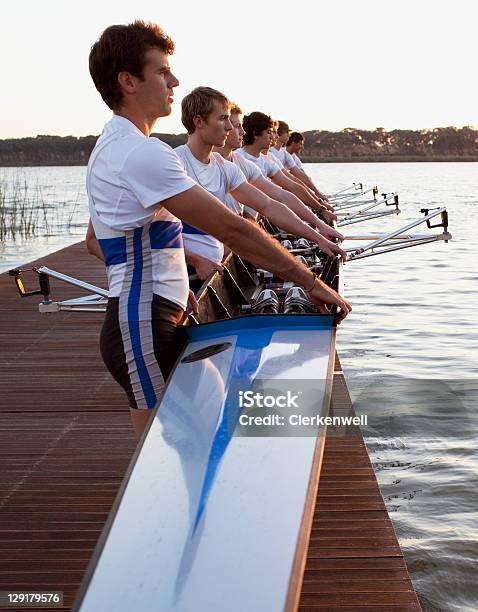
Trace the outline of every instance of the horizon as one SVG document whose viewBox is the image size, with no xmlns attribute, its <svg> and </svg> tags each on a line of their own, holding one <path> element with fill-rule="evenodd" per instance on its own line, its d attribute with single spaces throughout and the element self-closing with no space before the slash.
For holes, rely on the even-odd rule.
<svg viewBox="0 0 478 612">
<path fill-rule="evenodd" d="M 347 1 L 333 5 L 301 5 L 291 8 L 282 0 L 258 4 L 248 0 L 230 8 L 215 0 L 203 6 L 201 26 L 191 17 L 187 7 L 172 4 L 160 8 L 150 0 L 140 0 L 132 10 L 128 3 L 107 1 L 96 6 L 94 17 L 78 5 L 66 5 L 58 0 L 49 0 L 41 4 L 23 0 L 9 8 L 1 41 L 2 56 L 16 60 L 5 63 L 5 82 L 0 139 L 37 137 L 35 135 L 82 136 L 98 134 L 111 114 L 94 87 L 88 71 L 88 51 L 105 27 L 114 23 L 127 23 L 139 18 L 158 22 L 177 44 L 171 60 L 172 69 L 180 81 L 172 114 L 158 121 L 154 131 L 171 134 L 183 133 L 179 100 L 198 85 L 209 85 L 223 92 L 248 112 L 260 110 L 287 122 L 294 131 L 312 131 L 318 123 L 327 131 L 343 131 L 343 126 L 360 125 L 357 129 L 372 130 L 376 128 L 422 130 L 428 125 L 440 127 L 477 125 L 478 84 L 474 78 L 474 15 L 471 2 L 456 0 L 451 10 L 446 2 L 404 0 L 400 5 L 385 5 L 377 0 L 364 0 L 359 5 Z"/>
<path fill-rule="evenodd" d="M 411 128 L 398 128 L 384 129 L 387 134 L 394 131 L 401 131 L 430 132 L 439 129 L 446 129 L 453 128 L 458 130 L 465 129 L 471 129 L 478 132 L 478 127 L 471 125 L 442 125 L 438 126 L 413 129 Z M 96 134 L 91 133 L 87 134 L 75 135 L 76 134 L 40 134 L 6 138 L 0 138 L 0 141 L 11 140 L 18 140 L 31 138 L 54 137 L 65 138 L 72 137 L 78 139 L 92 137 L 99 137 L 100 133 Z M 383 129 L 380 125 L 374 128 L 367 128 L 348 126 L 338 130 L 329 130 L 325 128 L 313 128 L 308 130 L 304 130 L 303 133 L 310 132 L 322 132 L 326 131 L 334 133 L 340 133 L 346 130 L 368 131 L 372 132 Z M 155 125 L 151 135 L 160 134 L 171 136 L 181 136 L 187 134 L 186 130 L 183 126 L 183 130 L 178 132 L 172 132 L 158 131 Z"/>
</svg>

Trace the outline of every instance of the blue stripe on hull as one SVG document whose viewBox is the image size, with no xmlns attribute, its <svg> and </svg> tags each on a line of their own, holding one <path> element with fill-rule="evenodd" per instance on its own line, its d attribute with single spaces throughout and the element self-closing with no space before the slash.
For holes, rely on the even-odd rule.
<svg viewBox="0 0 478 612">
<path fill-rule="evenodd" d="M 296 314 L 288 315 L 284 314 L 274 315 L 264 315 L 260 314 L 243 316 L 232 319 L 225 320 L 186 327 L 189 339 L 193 341 L 249 331 L 254 332 L 266 328 L 271 328 L 275 331 L 291 329 L 296 330 L 304 330 L 309 329 L 313 330 L 324 329 L 329 329 L 334 326 L 334 315 L 302 315 Z"/>
<path fill-rule="evenodd" d="M 239 333 L 226 385 L 227 392 L 222 417 L 212 442 L 209 456 L 193 529 L 194 534 L 200 522 L 221 461 L 235 431 L 242 412 L 238 402 L 238 392 L 251 389 L 254 378 L 259 367 L 263 350 L 270 344 L 272 336 L 276 330 L 268 327 L 261 329 L 256 329 L 253 334 Z"/>
<path fill-rule="evenodd" d="M 237 333 L 237 343 L 226 386 L 227 392 L 222 417 L 212 442 L 193 530 L 195 532 L 201 520 L 221 460 L 231 440 L 242 413 L 237 400 L 239 390 L 245 391 L 251 389 L 261 358 L 263 349 L 269 345 L 273 334 L 280 330 L 330 329 L 334 323 L 334 317 L 330 315 L 256 315 L 205 324 L 187 328 L 191 340 L 211 338 Z"/>
</svg>

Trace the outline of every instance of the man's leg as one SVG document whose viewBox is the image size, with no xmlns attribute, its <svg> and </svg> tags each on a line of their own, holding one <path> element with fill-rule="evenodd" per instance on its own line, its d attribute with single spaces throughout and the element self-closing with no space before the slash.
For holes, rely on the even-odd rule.
<svg viewBox="0 0 478 612">
<path fill-rule="evenodd" d="M 158 402 L 164 389 L 164 382 L 169 376 L 184 345 L 185 337 L 185 331 L 180 324 L 185 312 L 178 306 L 154 294 L 151 315 L 154 355 L 142 355 L 146 363 L 156 360 L 162 375 L 157 381 L 161 386 L 154 387 L 154 391 Z M 118 298 L 111 298 L 108 304 L 107 313 L 101 333 L 100 342 L 101 353 L 105 364 L 113 377 L 123 388 L 127 394 L 130 405 L 130 414 L 136 440 L 140 439 L 151 418 L 155 407 L 145 408 L 138 408 L 129 373 L 118 319 Z"/>
</svg>

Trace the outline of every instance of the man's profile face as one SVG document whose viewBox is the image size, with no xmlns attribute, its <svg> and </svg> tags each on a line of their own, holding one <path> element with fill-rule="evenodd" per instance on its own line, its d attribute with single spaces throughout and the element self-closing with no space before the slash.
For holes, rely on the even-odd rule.
<svg viewBox="0 0 478 612">
<path fill-rule="evenodd" d="M 275 146 L 277 142 L 278 136 L 277 128 L 274 127 L 272 130 L 271 146 Z"/>
<path fill-rule="evenodd" d="M 291 153 L 299 154 L 303 151 L 304 145 L 304 141 L 302 140 L 300 141 L 291 143 L 290 148 L 289 146 L 290 152 Z"/>
<path fill-rule="evenodd" d="M 288 132 L 287 130 L 281 133 L 278 133 L 277 141 L 280 147 L 285 146 L 286 142 L 287 143 L 290 133 L 290 129 Z"/>
<path fill-rule="evenodd" d="M 273 141 L 273 127 L 269 127 L 261 132 L 257 137 L 256 135 L 254 143 L 263 151 L 267 152 L 271 145 Z"/>
<path fill-rule="evenodd" d="M 173 90 L 179 83 L 177 79 L 172 73 L 169 64 L 169 55 L 157 48 L 151 48 L 145 54 L 145 64 L 143 70 L 143 80 L 137 79 L 136 99 L 148 117 L 154 119 L 161 117 L 168 116 L 171 112 L 171 108 L 173 101 Z"/>
<path fill-rule="evenodd" d="M 228 148 L 235 149 L 242 147 L 243 136 L 245 133 L 242 127 L 241 115 L 235 114 L 231 114 L 230 121 L 232 126 L 232 130 L 228 133 L 227 138 L 225 143 Z"/>
<path fill-rule="evenodd" d="M 229 109 L 226 105 L 214 99 L 213 104 L 213 108 L 206 120 L 203 120 L 197 129 L 201 129 L 201 136 L 204 142 L 212 146 L 223 147 L 226 141 L 228 134 L 233 128 L 230 119 Z"/>
</svg>

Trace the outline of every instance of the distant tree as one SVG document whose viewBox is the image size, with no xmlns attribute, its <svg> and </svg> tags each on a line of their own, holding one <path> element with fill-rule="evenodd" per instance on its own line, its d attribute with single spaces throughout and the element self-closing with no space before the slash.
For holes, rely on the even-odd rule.
<svg viewBox="0 0 478 612">
<path fill-rule="evenodd" d="M 328 158 L 355 158 L 379 156 L 417 157 L 429 159 L 447 156 L 465 158 L 471 156 L 478 157 L 478 130 L 470 126 L 457 127 L 450 126 L 426 130 L 393 130 L 388 132 L 382 126 L 372 130 L 363 130 L 352 127 L 348 127 L 339 132 L 317 130 L 305 132 L 305 157 Z M 83 137 L 65 136 L 40 135 L 28 138 L 0 140 L 0 165 L 40 165 L 55 164 L 59 165 L 78 164 L 86 164 L 98 137 L 93 135 Z M 186 142 L 186 134 L 169 134 L 160 133 L 152 135 L 169 144 L 173 148 Z"/>
</svg>

